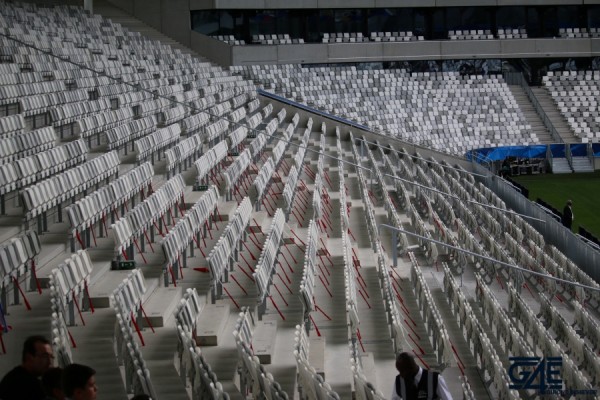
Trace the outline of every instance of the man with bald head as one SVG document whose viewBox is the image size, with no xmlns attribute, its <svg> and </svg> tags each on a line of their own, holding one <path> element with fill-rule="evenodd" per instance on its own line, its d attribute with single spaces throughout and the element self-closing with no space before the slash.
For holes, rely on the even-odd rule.
<svg viewBox="0 0 600 400">
<path fill-rule="evenodd" d="M 399 354 L 396 359 L 396 368 L 399 373 L 396 378 L 391 398 L 393 400 L 421 400 L 419 399 L 433 400 L 437 399 L 444 400 L 453 400 L 444 379 L 438 372 L 423 369 L 417 365 L 413 356 L 408 353 L 404 352 Z"/>
</svg>

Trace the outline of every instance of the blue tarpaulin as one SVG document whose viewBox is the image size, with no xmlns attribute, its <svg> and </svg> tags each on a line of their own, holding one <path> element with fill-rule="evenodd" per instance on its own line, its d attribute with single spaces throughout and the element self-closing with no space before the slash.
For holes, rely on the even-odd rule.
<svg viewBox="0 0 600 400">
<path fill-rule="evenodd" d="M 577 143 L 579 144 L 570 144 L 570 149 L 572 156 L 579 157 L 583 157 L 587 156 L 587 144 L 581 143 Z"/>
<path fill-rule="evenodd" d="M 473 159 L 478 160 L 494 161 L 503 160 L 508 157 L 525 158 L 545 158 L 546 156 L 547 145 L 533 145 L 531 146 L 510 146 L 476 149 L 466 153 L 466 157 L 469 161 Z M 563 146 L 563 157 L 564 155 L 564 144 Z"/>
<path fill-rule="evenodd" d="M 563 144 L 551 144 L 550 147 L 552 154 L 553 158 L 565 158 L 566 156 L 565 145 Z"/>
<path fill-rule="evenodd" d="M 600 143 L 594 143 L 593 145 L 592 143 L 592 147 L 593 155 L 596 157 L 600 157 Z"/>
</svg>

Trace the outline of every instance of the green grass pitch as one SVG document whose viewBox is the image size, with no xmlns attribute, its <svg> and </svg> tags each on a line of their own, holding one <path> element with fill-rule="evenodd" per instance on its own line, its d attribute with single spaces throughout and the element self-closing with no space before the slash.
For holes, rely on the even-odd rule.
<svg viewBox="0 0 600 400">
<path fill-rule="evenodd" d="M 574 218 L 572 230 L 577 233 L 580 225 L 596 236 L 600 238 L 600 170 L 593 173 L 565 174 L 550 174 L 514 176 L 513 179 L 529 189 L 529 199 L 534 201 L 539 197 L 562 212 L 567 200 L 572 199 Z"/>
</svg>

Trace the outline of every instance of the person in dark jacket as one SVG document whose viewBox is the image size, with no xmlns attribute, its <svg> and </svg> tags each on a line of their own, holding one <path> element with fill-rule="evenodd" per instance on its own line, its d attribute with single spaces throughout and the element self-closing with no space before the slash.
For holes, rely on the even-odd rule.
<svg viewBox="0 0 600 400">
<path fill-rule="evenodd" d="M 443 377 L 437 372 L 425 370 L 417 365 L 413 356 L 408 353 L 404 352 L 399 354 L 396 359 L 396 368 L 399 373 L 396 378 L 391 398 L 393 400 L 415 400 L 422 399 L 433 400 L 437 399 L 446 400 L 453 400 Z"/>
<path fill-rule="evenodd" d="M 568 200 L 563 210 L 562 222 L 564 226 L 571 230 L 573 219 L 574 221 L 574 215 L 572 209 L 572 201 Z"/>
<path fill-rule="evenodd" d="M 64 393 L 62 389 L 62 368 L 56 367 L 51 367 L 46 371 L 42 377 L 42 383 L 44 390 L 46 394 L 46 400 L 64 400 L 65 398 Z"/>
<path fill-rule="evenodd" d="M 44 336 L 29 336 L 24 342 L 22 354 L 22 363 L 8 372 L 0 382 L 0 399 L 5 400 L 43 400 L 45 395 L 40 377 L 52 366 L 54 358 L 53 351 L 49 341 Z"/>
</svg>

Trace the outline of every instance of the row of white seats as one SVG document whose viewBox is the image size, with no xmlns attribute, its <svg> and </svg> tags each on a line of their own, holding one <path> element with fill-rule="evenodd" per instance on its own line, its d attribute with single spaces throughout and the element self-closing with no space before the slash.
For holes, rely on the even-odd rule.
<svg viewBox="0 0 600 400">
<path fill-rule="evenodd" d="M 265 311 L 267 298 L 270 294 L 270 286 L 273 281 L 273 276 L 276 272 L 277 261 L 278 255 L 282 245 L 283 231 L 285 223 L 285 218 L 281 209 L 277 209 L 266 234 L 266 238 L 264 243 L 257 263 L 253 275 L 256 284 L 258 295 L 258 315 L 260 319 Z"/>
<path fill-rule="evenodd" d="M 267 160 L 261 167 L 255 179 L 252 184 L 249 196 L 253 204 L 258 206 L 262 200 L 263 196 L 266 192 L 270 185 L 271 180 L 273 175 L 275 171 L 275 168 L 272 156 L 267 159 Z"/>
<path fill-rule="evenodd" d="M 556 335 L 556 340 L 560 340 L 566 347 L 569 355 L 577 365 L 587 373 L 591 385 L 596 386 L 600 377 L 600 358 L 596 353 L 589 345 L 585 343 L 585 336 L 578 334 L 572 326 L 568 324 L 557 308 L 552 304 L 550 300 L 544 293 L 540 293 L 540 312 L 539 316 L 544 320 L 546 326 L 549 326 Z"/>
<path fill-rule="evenodd" d="M 60 307 L 60 301 L 56 292 L 51 291 L 50 299 L 52 312 L 51 317 L 51 341 L 54 354 L 59 368 L 64 368 L 73 362 L 73 358 L 71 348 L 75 344 L 69 331 L 65 316 Z M 51 274 L 50 288 L 53 288 L 52 276 Z"/>
<path fill-rule="evenodd" d="M 524 28 L 499 28 L 497 33 L 499 39 L 521 39 L 528 38 L 528 34 Z"/>
<path fill-rule="evenodd" d="M 199 113 L 191 115 L 186 118 L 182 120 L 180 124 L 184 133 L 189 136 L 196 133 L 204 126 L 210 121 L 210 115 L 204 112 L 199 112 Z"/>
<path fill-rule="evenodd" d="M 235 149 L 247 138 L 248 134 L 248 128 L 245 126 L 240 126 L 229 134 L 226 139 L 230 149 Z"/>
<path fill-rule="evenodd" d="M 150 187 L 154 173 L 152 166 L 147 162 L 127 172 L 108 184 L 84 197 L 66 208 L 67 215 L 71 225 L 71 234 L 73 238 L 80 232 L 85 229 L 91 228 L 100 221 L 105 219 L 107 215 L 111 215 L 113 222 L 119 206 L 120 207 L 139 194 L 142 199 L 146 190 Z"/>
<path fill-rule="evenodd" d="M 415 297 L 419 306 L 423 320 L 425 324 L 430 337 L 433 350 L 435 351 L 437 360 L 442 369 L 453 364 L 452 345 L 450 342 L 449 335 L 446 329 L 441 316 L 429 289 L 417 260 L 413 252 L 408 253 L 411 263 L 411 280 L 415 287 Z"/>
<path fill-rule="evenodd" d="M 497 276 L 496 268 L 494 263 L 490 261 L 491 256 L 487 251 L 479 240 L 475 238 L 471 231 L 473 228 L 467 226 L 462 218 L 457 218 L 456 221 L 458 233 L 458 237 L 462 244 L 463 248 L 473 253 L 481 255 L 481 258 L 469 255 L 466 256 L 468 261 L 472 264 L 486 284 L 490 284 Z"/>
<path fill-rule="evenodd" d="M 227 119 L 219 119 L 219 120 L 205 127 L 204 131 L 206 135 L 206 142 L 211 143 L 218 138 L 222 138 L 221 136 L 225 134 L 229 129 L 230 123 Z M 215 107 L 211 108 L 211 112 L 214 111 Z M 220 116 L 225 113 L 216 114 Z"/>
<path fill-rule="evenodd" d="M 525 119 L 508 87 L 501 79 L 472 77 L 461 79 L 449 74 L 451 79 L 431 75 L 420 81 L 404 73 L 387 71 L 376 75 L 374 71 L 358 71 L 347 68 L 334 68 L 322 74 L 319 68 L 304 68 L 297 66 L 288 69 L 282 66 L 258 69 L 248 68 L 241 71 L 248 77 L 255 79 L 266 85 L 277 84 L 285 93 L 294 92 L 302 96 L 309 105 L 319 103 L 328 112 L 346 114 L 348 118 L 367 121 L 369 126 L 379 130 L 385 130 L 394 136 L 411 138 L 419 142 L 429 140 L 439 149 L 445 151 L 461 152 L 471 147 L 484 146 L 487 141 L 496 141 L 496 135 L 500 137 L 501 142 L 512 142 L 508 137 L 516 137 L 536 141 Z M 388 101 L 377 105 L 386 89 L 395 100 L 400 99 L 406 103 L 402 105 Z M 431 103 L 431 99 L 443 97 L 445 89 L 449 100 L 442 105 Z M 442 113 L 448 113 L 452 123 L 435 120 Z M 365 111 L 368 115 L 361 117 L 352 108 Z M 473 121 L 465 122 L 463 113 L 468 114 Z M 343 98 L 334 98 L 335 94 L 344 94 Z M 445 86 L 455 81 L 456 86 Z M 378 81 L 369 83 L 368 78 Z M 432 128 L 424 128 L 428 123 Z M 466 128 L 468 137 L 464 139 Z M 379 81 L 384 76 L 387 80 Z M 486 109 L 481 104 L 488 105 Z M 384 116 L 389 112 L 389 117 Z"/>
<path fill-rule="evenodd" d="M 166 99 L 161 97 L 154 100 L 150 100 L 139 104 L 139 109 L 138 111 L 140 116 L 145 117 L 154 115 L 158 113 L 163 109 L 167 107 L 171 103 Z"/>
<path fill-rule="evenodd" d="M 340 160 L 338 160 L 338 173 L 339 185 L 338 189 L 340 212 L 340 218 L 341 230 L 344 232 L 349 232 L 350 223 L 349 222 L 349 208 L 351 203 L 348 202 L 347 195 L 347 190 L 345 181 L 345 177 L 344 162 L 341 160 L 344 155 L 342 150 L 339 129 L 336 129 L 336 137 L 338 156 Z"/>
<path fill-rule="evenodd" d="M 354 259 L 352 253 L 352 245 L 346 232 L 342 232 L 342 247 L 344 266 L 344 288 L 346 308 L 346 319 L 349 326 L 349 339 L 352 343 L 356 343 L 358 340 L 358 331 L 360 323 L 358 312 L 358 302 L 356 284 L 357 278 L 355 268 Z"/>
<path fill-rule="evenodd" d="M 46 81 L 44 82 L 39 82 L 21 85 L 20 84 L 14 85 L 8 85 L 0 87 L 0 99 L 2 99 L 1 104 L 9 104 L 17 102 L 22 97 L 37 95 L 47 93 L 56 93 L 64 91 L 64 86 L 59 81 Z"/>
<path fill-rule="evenodd" d="M 509 377 L 506 369 L 504 366 L 481 325 L 477 320 L 471 307 L 460 287 L 451 274 L 445 274 L 445 278 L 444 286 L 448 288 L 446 292 L 447 297 L 450 308 L 462 329 L 462 333 L 474 357 L 478 359 L 484 372 L 484 381 L 491 382 L 491 386 L 494 390 L 494 396 L 505 399 L 515 400 L 520 399 L 519 393 L 515 390 L 509 388 Z"/>
<path fill-rule="evenodd" d="M 178 207 L 183 195 L 185 184 L 181 175 L 177 175 L 168 181 L 151 195 L 121 218 L 110 226 L 113 231 L 117 257 L 121 254 L 125 254 L 125 250 L 134 242 L 137 243 L 137 237 L 143 238 L 142 236 L 158 222 L 164 221 L 164 216 L 173 206 Z"/>
<path fill-rule="evenodd" d="M 200 348 L 196 346 L 195 339 L 192 334 L 195 331 L 197 319 L 203 307 L 197 292 L 195 288 L 187 290 L 176 309 L 174 313 L 175 315 L 179 340 L 177 349 L 178 359 L 178 370 L 181 377 L 185 382 L 191 386 L 192 392 L 192 400 L 199 400 L 207 399 L 215 400 L 225 400 L 229 398 L 227 393 L 223 392 L 222 387 L 207 361 L 204 357 Z"/>
<path fill-rule="evenodd" d="M 449 30 L 448 33 L 448 38 L 451 40 L 469 40 L 494 39 L 494 36 L 490 30 Z"/>
<path fill-rule="evenodd" d="M 351 242 L 346 232 L 342 232 L 342 243 L 344 263 L 344 275 L 346 310 L 346 316 L 349 327 L 350 355 L 350 367 L 352 374 L 354 385 L 354 396 L 360 400 L 384 400 L 385 398 L 382 393 L 376 390 L 371 382 L 369 382 L 363 370 L 361 355 L 357 346 L 361 340 L 358 333 L 360 322 L 357 305 L 356 284 L 358 278 L 355 271 L 356 265 L 353 259 Z"/>
<path fill-rule="evenodd" d="M 205 182 L 207 181 L 212 170 L 216 167 L 227 157 L 228 151 L 228 147 L 226 141 L 220 141 L 212 147 L 201 157 L 194 162 L 197 172 L 197 178 L 198 182 Z"/>
<path fill-rule="evenodd" d="M 203 142 L 202 138 L 200 134 L 196 134 L 182 140 L 173 147 L 165 151 L 165 155 L 167 162 L 166 168 L 168 173 L 178 167 L 179 167 L 179 173 L 187 167 L 187 162 L 191 159 L 197 159 L 202 154 Z"/>
<path fill-rule="evenodd" d="M 173 145 L 178 142 L 181 134 L 181 129 L 179 124 L 174 124 L 164 128 L 161 128 L 150 134 L 135 141 L 134 144 L 137 152 L 136 157 L 137 161 L 145 160 L 151 155 L 154 163 L 154 153 L 158 153 L 162 150 Z"/>
<path fill-rule="evenodd" d="M 138 139 L 154 132 L 157 128 L 157 123 L 155 115 L 151 115 L 119 125 L 105 131 L 109 149 L 112 150 L 120 148 L 127 145 L 128 142 Z"/>
<path fill-rule="evenodd" d="M 496 338 L 502 345 L 507 355 L 515 357 L 534 357 L 534 353 L 532 347 L 528 344 L 512 322 L 508 315 L 488 286 L 478 274 L 475 275 L 477 284 L 476 293 L 478 303 L 481 308 L 484 319 L 492 330 Z M 449 281 L 452 276 L 450 270 L 445 268 L 444 271 L 444 289 L 448 294 L 448 298 L 452 297 L 454 306 L 458 304 L 457 294 L 453 292 L 453 288 Z"/>
<path fill-rule="evenodd" d="M 246 118 L 246 124 L 247 124 L 249 128 L 254 129 L 263 121 L 263 115 L 259 112 L 258 112 L 250 116 L 249 114 Z"/>
<path fill-rule="evenodd" d="M 196 202 L 168 233 L 164 238 L 161 244 L 166 262 L 166 268 L 169 270 L 177 264 L 181 262 L 181 257 L 187 257 L 186 251 L 189 246 L 193 246 L 192 241 L 195 241 L 197 246 L 200 247 L 199 238 L 199 234 L 201 230 L 210 228 L 214 214 L 217 208 L 219 197 L 219 192 L 215 186 L 210 186 L 203 196 Z"/>
<path fill-rule="evenodd" d="M 191 388 L 191 400 L 229 400 L 229 395 L 223 389 L 223 387 L 217 376 L 204 356 L 200 347 L 196 346 L 195 339 L 193 336 L 193 331 L 178 324 L 178 330 L 179 344 L 182 348 L 181 353 L 180 375 L 185 382 L 187 387 L 188 381 Z"/>
<path fill-rule="evenodd" d="M 262 153 L 266 144 L 267 144 L 270 138 L 265 133 L 261 132 L 256 137 L 250 144 L 248 148 L 250 152 L 251 161 L 252 160 L 256 161 Z"/>
<path fill-rule="evenodd" d="M 233 216 L 216 243 L 209 253 L 206 259 L 209 266 L 211 281 L 211 294 L 213 303 L 222 295 L 221 291 L 223 283 L 228 281 L 228 270 L 233 267 L 234 258 L 237 258 L 237 254 L 239 243 L 246 240 L 246 229 L 250 220 L 252 212 L 252 204 L 247 196 L 240 203 Z"/>
<path fill-rule="evenodd" d="M 15 114 L 13 115 L 5 116 L 0 118 L 0 138 L 6 138 L 17 135 L 23 132 L 26 128 L 25 121 L 23 115 L 19 114 Z"/>
<path fill-rule="evenodd" d="M 253 316 L 247 308 L 244 308 L 240 314 L 233 334 L 236 342 L 239 366 L 238 370 L 240 378 L 240 391 L 243 393 L 250 393 L 255 398 L 260 398 L 263 396 L 268 399 L 277 400 L 287 400 L 288 396 L 274 379 L 271 373 L 267 372 L 261 364 L 257 356 L 255 356 L 252 347 L 252 342 L 254 326 Z"/>
<path fill-rule="evenodd" d="M 402 316 L 401 311 L 410 319 L 410 316 L 400 303 L 401 299 L 395 291 L 391 277 L 392 273 L 388 267 L 390 264 L 383 249 L 380 240 L 376 245 L 377 262 L 379 282 L 380 287 L 385 306 L 387 320 L 395 354 L 397 354 L 412 346 L 408 340 L 406 331 L 403 324 L 406 323 L 406 318 Z"/>
<path fill-rule="evenodd" d="M 396 206 L 390 197 L 389 192 L 387 189 L 386 181 L 380 170 L 374 163 L 374 158 L 372 158 L 372 164 L 377 176 L 377 180 L 379 185 L 384 207 L 387 212 L 388 219 L 395 227 L 402 228 L 403 224 L 396 210 Z M 398 179 L 394 179 L 392 185 L 397 186 L 396 194 L 402 203 L 403 209 L 406 209 L 407 205 L 411 203 L 404 186 L 403 182 Z M 390 175 L 396 178 L 396 171 L 387 154 L 384 153 L 383 147 L 379 147 L 381 159 L 382 157 L 384 171 L 386 171 L 386 175 Z M 397 243 L 391 244 L 396 246 L 402 256 L 407 251 L 409 246 L 407 237 L 404 232 L 396 232 L 397 238 Z M 370 157 L 372 157 L 372 153 L 369 151 Z"/>
<path fill-rule="evenodd" d="M 44 212 L 56 206 L 60 205 L 67 200 L 75 197 L 79 194 L 109 178 L 117 173 L 120 161 L 117 153 L 113 151 L 97 157 L 71 169 L 51 177 L 34 185 L 28 187 L 22 192 L 27 219 L 31 219 Z"/>
<path fill-rule="evenodd" d="M 24 116 L 31 116 L 46 113 L 52 106 L 63 104 L 86 101 L 89 99 L 89 94 L 87 90 L 83 89 L 77 89 L 73 90 L 66 90 L 56 93 L 46 93 L 19 98 L 19 111 Z"/>
<path fill-rule="evenodd" d="M 310 343 L 305 324 L 296 325 L 294 353 L 296 363 L 298 378 L 298 393 L 301 400 L 339 400 L 339 396 L 315 369 L 309 362 L 310 347 Z"/>
<path fill-rule="evenodd" d="M 21 158 L 36 154 L 36 153 L 50 149 L 55 146 L 56 139 L 55 130 L 51 127 L 45 127 L 33 131 L 23 132 L 18 135 L 10 137 L 4 137 L 0 139 L 0 161 L 4 162 L 11 162 Z"/>
<path fill-rule="evenodd" d="M 96 113 L 87 117 L 78 120 L 79 132 L 79 137 L 83 138 L 87 138 L 95 134 L 106 131 L 113 128 L 132 121 L 134 117 L 134 111 L 129 107 L 111 110 Z"/>
<path fill-rule="evenodd" d="M 316 255 L 317 257 L 319 233 L 314 220 L 310 220 L 308 226 L 308 231 L 305 248 L 304 265 L 299 290 L 300 297 L 303 307 L 303 320 L 308 328 L 310 325 L 310 313 L 315 310 L 315 298 L 314 298 L 316 274 L 317 262 Z"/>
<path fill-rule="evenodd" d="M 350 133 L 350 141 L 355 164 L 359 166 L 355 168 L 358 179 L 358 184 L 362 200 L 363 201 L 365 217 L 367 226 L 367 230 L 371 244 L 373 244 L 378 236 L 378 229 L 376 225 L 375 210 L 370 196 L 368 187 L 362 166 L 361 168 L 362 158 L 357 149 L 352 131 Z"/>
<path fill-rule="evenodd" d="M 233 123 L 237 123 L 241 121 L 246 117 L 247 113 L 246 108 L 242 105 L 235 109 L 228 115 L 228 119 L 232 121 Z"/>
<path fill-rule="evenodd" d="M 425 238 L 426 239 L 416 238 L 425 256 L 430 264 L 437 262 L 439 254 L 437 245 L 432 242 L 433 238 L 431 234 L 414 205 L 410 203 L 407 213 L 411 221 L 411 223 L 416 233 Z"/>
<path fill-rule="evenodd" d="M 156 396 L 148 367 L 143 357 L 141 348 L 135 338 L 133 330 L 131 327 L 131 321 L 125 318 L 115 309 L 116 314 L 115 333 L 113 338 L 115 343 L 115 354 L 118 364 L 124 368 L 124 378 L 126 393 L 134 395 L 147 395 L 151 398 L 156 398 Z"/>
<path fill-rule="evenodd" d="M 88 289 L 88 285 L 93 268 L 93 264 L 87 251 L 80 249 L 56 268 L 52 270 L 50 283 L 53 298 L 56 302 L 59 312 L 63 314 L 65 320 L 68 325 L 75 325 L 75 307 L 81 315 L 81 310 L 91 304 Z"/>
<path fill-rule="evenodd" d="M 554 246 L 550 245 L 549 250 L 549 254 L 554 261 L 566 272 L 575 278 L 575 281 L 595 288 L 600 289 L 600 285 L 593 279 L 578 267 L 573 261 L 568 258 Z M 600 309 L 600 291 L 598 290 L 585 292 L 579 289 L 576 289 L 579 300 L 581 302 L 585 301 L 587 305 L 592 307 L 597 310 Z"/>
<path fill-rule="evenodd" d="M 540 351 L 544 354 L 562 358 L 563 366 L 563 372 L 562 377 L 567 387 L 573 388 L 579 390 L 590 390 L 591 386 L 588 380 L 574 362 L 571 356 L 566 354 L 555 340 L 551 337 L 549 332 L 536 315 L 523 300 L 514 287 L 509 282 L 508 286 L 509 302 L 508 301 L 509 310 L 523 326 L 523 336 L 525 340 L 531 339 L 530 342 L 535 349 Z"/>
<path fill-rule="evenodd" d="M 575 28 L 559 28 L 559 36 L 565 38 L 581 38 L 596 37 L 600 37 L 600 30 L 595 27 L 589 29 L 583 28 L 573 27 Z"/>
<path fill-rule="evenodd" d="M 237 187 L 238 181 L 247 171 L 248 167 L 251 165 L 252 161 L 250 150 L 246 148 L 223 173 L 224 180 L 221 189 L 223 191 L 232 194 L 234 190 Z"/>
<path fill-rule="evenodd" d="M 589 341 L 593 348 L 597 348 L 600 344 L 600 328 L 598 324 L 591 314 L 586 310 L 582 304 L 576 302 L 573 303 L 574 307 L 574 326 L 578 326 L 581 331 L 583 336 Z"/>
<path fill-rule="evenodd" d="M 101 99 L 82 102 L 78 102 L 59 105 L 50 108 L 49 113 L 52 126 L 57 127 L 70 124 L 88 116 L 109 110 L 110 110 L 112 106 L 110 100 L 102 97 Z"/>
<path fill-rule="evenodd" d="M 0 193 L 9 193 L 35 183 L 76 165 L 85 162 L 87 157 L 88 149 L 85 143 L 81 140 L 76 140 L 59 147 L 55 147 L 45 151 L 41 151 L 31 156 L 18 159 L 12 163 L 7 163 L 0 166 Z"/>
<path fill-rule="evenodd" d="M 110 298 L 111 305 L 114 309 L 116 313 L 120 315 L 122 320 L 127 323 L 133 323 L 140 329 L 144 317 L 143 306 L 147 293 L 147 287 L 143 272 L 139 269 L 134 269 L 112 292 Z M 119 342 L 116 347 L 121 347 Z"/>
<path fill-rule="evenodd" d="M 18 292 L 20 285 L 19 280 L 24 277 L 26 280 L 28 272 L 30 275 L 29 288 L 33 290 L 37 283 L 35 259 L 41 250 L 41 244 L 38 236 L 35 231 L 26 231 L 23 235 L 9 239 L 9 240 L 0 244 L 0 259 L 2 268 L 0 270 L 0 303 L 3 308 L 3 312 L 2 317 L 8 311 L 9 301 L 8 293 L 10 289 L 10 285 L 13 284 L 14 298 L 15 303 L 19 301 Z"/>
</svg>

